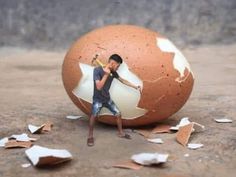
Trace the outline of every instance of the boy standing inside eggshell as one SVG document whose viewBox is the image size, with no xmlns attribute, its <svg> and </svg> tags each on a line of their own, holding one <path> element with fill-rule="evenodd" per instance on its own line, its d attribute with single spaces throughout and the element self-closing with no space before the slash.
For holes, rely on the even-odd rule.
<svg viewBox="0 0 236 177">
<path fill-rule="evenodd" d="M 89 132 L 88 136 L 87 143 L 88 146 L 92 146 L 94 145 L 94 141 L 93 132 L 95 120 L 98 117 L 101 110 L 104 107 L 108 108 L 116 118 L 117 122 L 118 132 L 118 136 L 122 138 L 131 139 L 130 135 L 124 133 L 122 126 L 121 113 L 117 106 L 116 105 L 110 97 L 110 95 L 109 90 L 111 85 L 114 78 L 119 80 L 120 82 L 124 84 L 140 91 L 142 91 L 141 90 L 140 86 L 136 86 L 131 83 L 128 81 L 120 77 L 117 72 L 116 72 L 123 61 L 121 57 L 116 54 L 114 54 L 109 57 L 108 64 L 104 67 L 100 66 L 95 68 L 93 73 L 94 89 L 93 97 L 92 112 L 89 121 Z"/>
</svg>

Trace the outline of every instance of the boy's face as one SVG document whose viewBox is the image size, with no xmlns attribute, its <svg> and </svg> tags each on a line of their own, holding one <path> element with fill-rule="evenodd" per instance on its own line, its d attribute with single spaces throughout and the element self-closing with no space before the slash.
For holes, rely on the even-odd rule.
<svg viewBox="0 0 236 177">
<path fill-rule="evenodd" d="M 109 63 L 110 67 L 109 67 L 111 71 L 117 71 L 120 65 L 121 64 L 117 62 L 111 59 L 110 58 Z"/>
</svg>

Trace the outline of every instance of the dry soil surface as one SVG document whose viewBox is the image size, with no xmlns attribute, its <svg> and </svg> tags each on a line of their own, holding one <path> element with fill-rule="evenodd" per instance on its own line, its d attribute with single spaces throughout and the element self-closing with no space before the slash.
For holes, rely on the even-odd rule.
<svg viewBox="0 0 236 177">
<path fill-rule="evenodd" d="M 0 176 L 5 177 L 23 176 L 28 177 L 40 176 L 45 177 L 60 176 L 67 177 L 71 176 L 98 177 L 127 176 L 131 177 L 164 176 L 202 176 L 210 177 L 217 176 L 234 177 L 236 170 L 236 89 L 236 44 L 227 46 L 206 46 L 183 49 L 183 52 L 189 61 L 195 74 L 195 82 L 194 89 L 190 98 L 184 107 L 165 122 L 175 126 L 182 117 L 188 116 L 193 121 L 203 124 L 207 129 L 203 132 L 192 134 L 190 142 L 195 143 L 203 143 L 204 147 L 197 150 L 190 150 L 175 141 L 176 134 L 160 134 L 156 136 L 163 139 L 164 143 L 159 145 L 148 143 L 141 135 L 131 132 L 132 140 L 124 140 L 116 136 L 116 127 L 105 125 L 100 123 L 96 124 L 95 133 L 96 140 L 94 147 L 87 147 L 86 142 L 88 122 L 87 117 L 77 120 L 71 120 L 64 118 L 68 115 L 84 115 L 74 105 L 67 95 L 62 84 L 61 75 L 61 66 L 66 51 L 54 52 L 13 48 L 0 48 L 0 138 L 20 133 L 27 132 L 27 123 L 39 125 L 49 120 L 53 122 L 54 126 L 52 132 L 33 136 L 39 138 L 35 144 L 51 148 L 66 149 L 72 153 L 73 161 L 51 168 L 36 168 L 32 166 L 23 169 L 21 165 L 29 162 L 24 152 L 27 149 L 8 149 L 0 148 Z M 130 158 L 134 153 L 151 152 L 170 153 L 170 160 L 163 166 L 145 167 L 137 171 L 124 169 L 113 168 L 111 164 Z M 220 124 L 215 122 L 214 118 L 231 118 L 234 123 Z M 189 154 L 188 158 L 184 154 Z"/>
</svg>

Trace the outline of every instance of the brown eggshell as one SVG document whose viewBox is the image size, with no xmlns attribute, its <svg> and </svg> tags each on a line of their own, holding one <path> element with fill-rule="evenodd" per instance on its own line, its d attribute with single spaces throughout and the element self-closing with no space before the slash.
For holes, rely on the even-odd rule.
<svg viewBox="0 0 236 177">
<path fill-rule="evenodd" d="M 80 81 L 82 74 L 79 64 L 80 63 L 91 65 L 92 58 L 97 54 L 99 54 L 99 60 L 105 63 L 112 54 L 119 54 L 128 66 L 130 71 L 140 78 L 143 83 L 143 90 L 138 104 L 133 106 L 148 110 L 145 115 L 131 119 L 123 119 L 123 126 L 136 126 L 145 125 L 163 120 L 175 113 L 185 104 L 191 93 L 194 81 L 193 75 L 190 69 L 186 67 L 184 71 L 184 76 L 180 77 L 179 71 L 174 68 L 173 61 L 176 54 L 172 52 L 165 52 L 157 46 L 157 38 L 166 38 L 157 33 L 147 29 L 140 27 L 128 25 L 114 25 L 97 29 L 86 34 L 74 43 L 67 53 L 65 57 L 62 69 L 62 77 L 65 88 L 69 96 L 76 106 L 89 116 L 91 112 L 91 103 L 75 96 L 72 92 Z M 98 120 L 105 123 L 116 125 L 116 119 L 110 115 L 101 115 Z"/>
</svg>

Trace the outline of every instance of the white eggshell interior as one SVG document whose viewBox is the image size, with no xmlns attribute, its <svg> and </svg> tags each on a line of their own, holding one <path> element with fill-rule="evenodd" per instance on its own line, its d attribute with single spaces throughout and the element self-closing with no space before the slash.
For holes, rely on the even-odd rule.
<svg viewBox="0 0 236 177">
<path fill-rule="evenodd" d="M 114 79 L 111 86 L 110 90 L 110 94 L 112 99 L 116 104 L 120 110 L 122 114 L 122 118 L 125 119 L 134 119 L 144 115 L 147 111 L 147 110 L 139 108 L 137 106 L 141 96 L 139 91 L 125 85 L 116 79 Z M 82 99 L 90 103 L 92 103 L 93 91 L 94 87 L 93 82 L 93 71 L 94 67 L 86 64 L 80 63 L 79 62 L 79 66 L 82 72 L 82 77 L 79 82 L 75 89 L 72 91 L 77 97 Z M 117 72 L 118 72 L 119 76 L 127 80 L 135 85 L 143 86 L 142 82 L 135 74 L 130 71 L 126 63 L 122 63 L 120 67 Z M 104 108 L 101 111 L 101 115 L 112 115 L 112 114 L 108 109 Z"/>
<path fill-rule="evenodd" d="M 158 38 L 156 39 L 157 43 L 157 47 L 160 48 L 161 51 L 165 52 L 169 52 L 174 53 L 173 65 L 176 70 L 180 73 L 180 77 L 184 77 L 184 72 L 186 67 L 192 74 L 192 72 L 190 66 L 188 62 L 184 56 L 176 46 L 169 40 L 165 38 Z M 180 79 L 176 80 L 177 81 Z"/>
</svg>

